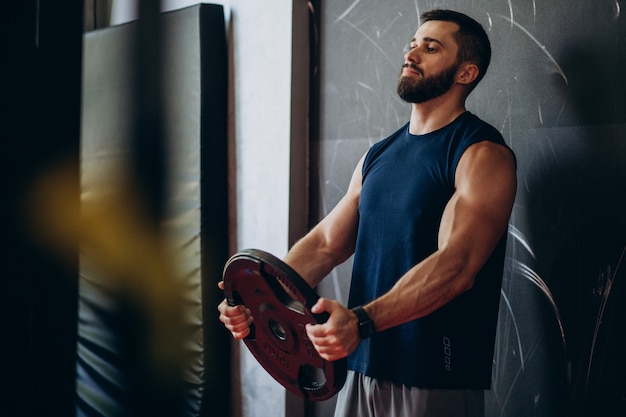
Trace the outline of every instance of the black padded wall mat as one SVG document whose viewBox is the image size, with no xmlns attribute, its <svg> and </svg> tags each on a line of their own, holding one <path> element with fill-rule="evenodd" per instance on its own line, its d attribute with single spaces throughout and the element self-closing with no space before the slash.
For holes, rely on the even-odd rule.
<svg viewBox="0 0 626 417">
<path fill-rule="evenodd" d="M 481 22 L 492 40 L 493 58 L 489 73 L 469 99 L 467 108 L 498 128 L 518 156 L 519 191 L 510 223 L 508 257 L 502 292 L 492 389 L 486 396 L 487 417 L 626 415 L 626 361 L 623 355 L 626 344 L 626 271 L 623 258 L 626 247 L 626 84 L 620 75 L 626 71 L 626 18 L 619 1 L 564 0 L 546 1 L 517 0 L 501 1 L 420 0 L 416 1 L 318 1 L 320 20 L 320 134 L 312 139 L 312 211 L 324 216 L 345 192 L 353 167 L 370 145 L 393 132 L 409 119 L 409 106 L 398 99 L 394 91 L 406 44 L 418 27 L 418 14 L 434 8 L 451 8 L 467 13 Z M 322 293 L 346 299 L 350 264 L 340 268 L 322 288 Z M 321 405 L 316 415 L 326 415 Z"/>
<path fill-rule="evenodd" d="M 227 415 L 229 406 L 230 339 L 216 323 L 214 311 L 220 296 L 216 288 L 228 251 L 226 124 L 227 66 L 224 14 L 222 6 L 204 4 L 160 15 L 159 54 L 163 57 L 161 91 L 162 134 L 166 162 L 164 190 L 164 217 L 159 231 L 167 237 L 168 252 L 160 257 L 161 239 L 141 231 L 142 215 L 133 217 L 133 183 L 125 176 L 132 171 L 127 164 L 150 156 L 133 155 L 133 130 L 137 125 L 133 96 L 133 41 L 138 29 L 136 22 L 87 33 L 84 40 L 84 78 L 82 142 L 82 171 L 83 209 L 92 203 L 101 209 L 100 199 L 127 187 L 132 191 L 103 211 L 101 222 L 90 220 L 100 231 L 86 233 L 100 243 L 105 242 L 100 248 L 87 245 L 81 258 L 77 370 L 78 416 L 109 416 L 140 415 L 145 412 L 167 413 L 144 403 L 172 405 L 158 396 L 168 392 L 150 391 L 154 384 L 146 378 L 151 373 L 140 367 L 152 364 L 150 355 L 167 357 L 167 345 L 182 349 L 184 370 L 180 380 L 172 383 L 173 392 L 182 387 L 184 404 L 179 416 Z M 161 276 L 166 268 L 172 268 L 176 286 L 170 291 Z M 124 281 L 129 275 L 114 268 L 120 265 L 138 269 L 137 276 Z M 182 315 L 182 326 L 172 321 L 177 313 Z M 165 341 L 162 349 L 155 345 L 154 340 Z M 149 97 L 156 97 L 151 91 L 143 91 Z M 103 268 L 103 261 L 114 260 Z"/>
</svg>

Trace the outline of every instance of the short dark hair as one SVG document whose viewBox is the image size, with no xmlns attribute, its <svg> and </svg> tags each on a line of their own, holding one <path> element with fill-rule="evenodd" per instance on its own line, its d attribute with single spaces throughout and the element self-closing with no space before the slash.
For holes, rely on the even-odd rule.
<svg viewBox="0 0 626 417">
<path fill-rule="evenodd" d="M 458 25 L 459 29 L 454 35 L 459 48 L 457 58 L 457 63 L 470 62 L 476 64 L 479 70 L 478 76 L 470 87 L 470 91 L 480 82 L 485 75 L 491 59 L 491 45 L 488 36 L 480 23 L 466 15 L 455 11 L 437 9 L 426 12 L 421 15 L 422 24 L 428 21 L 445 21 L 454 23 Z"/>
</svg>

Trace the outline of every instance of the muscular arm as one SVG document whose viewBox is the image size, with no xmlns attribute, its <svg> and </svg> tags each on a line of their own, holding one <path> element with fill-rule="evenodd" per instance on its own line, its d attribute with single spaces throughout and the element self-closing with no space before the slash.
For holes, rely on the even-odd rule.
<svg viewBox="0 0 626 417">
<path fill-rule="evenodd" d="M 426 315 L 439 308 L 473 286 L 474 277 L 484 264 L 506 230 L 516 191 L 515 162 L 511 152 L 504 147 L 490 142 L 481 142 L 471 146 L 464 154 L 457 167 L 455 183 L 456 190 L 444 211 L 440 225 L 438 250 L 402 276 L 389 292 L 365 306 L 375 325 L 377 332 Z"/>
<path fill-rule="evenodd" d="M 358 223 L 358 205 L 361 188 L 362 177 L 361 173 L 364 157 L 362 157 L 354 171 L 346 194 L 329 214 L 304 237 L 294 245 L 285 257 L 284 261 L 300 274 L 311 287 L 315 287 L 336 266 L 348 259 L 354 253 Z"/>
<path fill-rule="evenodd" d="M 314 228 L 304 237 L 293 246 L 284 259 L 286 263 L 299 273 L 310 286 L 314 287 L 337 265 L 345 261 L 354 251 L 358 221 L 358 203 L 360 195 L 362 178 L 361 172 L 364 158 L 363 156 L 354 171 L 346 194 L 329 214 Z M 227 301 L 223 300 L 218 306 L 220 314 L 220 320 L 236 339 L 242 339 L 250 333 L 250 325 L 254 321 L 251 312 L 242 305 L 232 307 L 228 305 Z M 219 288 L 223 290 L 223 282 L 219 282 Z"/>
</svg>

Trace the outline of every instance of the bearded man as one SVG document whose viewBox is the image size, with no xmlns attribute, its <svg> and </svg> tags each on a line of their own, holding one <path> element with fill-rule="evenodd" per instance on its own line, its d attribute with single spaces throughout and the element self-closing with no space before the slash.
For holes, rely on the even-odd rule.
<svg viewBox="0 0 626 417">
<path fill-rule="evenodd" d="M 335 416 L 401 416 L 478 417 L 484 415 L 484 389 L 489 389 L 508 222 L 516 192 L 515 156 L 498 131 L 465 109 L 466 98 L 484 76 L 491 58 L 490 40 L 481 25 L 464 14 L 447 10 L 434 10 L 421 15 L 421 24 L 410 43 L 396 88 L 400 97 L 411 104 L 410 121 L 391 136 L 373 145 L 360 160 L 352 176 L 347 192 L 334 209 L 288 252 L 284 260 L 314 288 L 336 266 L 355 255 L 348 306 L 321 297 L 311 312 L 331 314 L 327 323 L 307 326 L 307 334 L 321 356 L 328 361 L 348 357 L 348 378 L 338 396 Z M 219 305 L 220 319 L 238 340 L 246 336 L 252 319 L 244 306 L 229 307 L 224 301 Z"/>
</svg>

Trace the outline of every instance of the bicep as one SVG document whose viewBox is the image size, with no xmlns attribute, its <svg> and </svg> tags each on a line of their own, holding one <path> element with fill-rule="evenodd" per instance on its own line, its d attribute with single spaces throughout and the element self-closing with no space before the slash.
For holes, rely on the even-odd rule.
<svg viewBox="0 0 626 417">
<path fill-rule="evenodd" d="M 514 157 L 508 148 L 489 142 L 481 142 L 471 146 L 462 157 L 457 168 L 455 183 L 456 189 L 443 214 L 439 237 L 439 249 L 448 248 L 462 258 L 470 273 L 474 274 L 480 269 L 506 231 L 515 196 L 517 182 L 516 178 Z"/>
<path fill-rule="evenodd" d="M 353 173 L 346 193 L 333 209 L 316 227 L 323 238 L 328 247 L 337 254 L 341 254 L 342 261 L 346 259 L 353 253 L 355 244 L 359 218 L 358 207 L 362 182 L 362 168 L 364 157 L 363 155 Z"/>
<path fill-rule="evenodd" d="M 354 252 L 358 222 L 358 204 L 362 178 L 361 173 L 363 158 L 362 158 L 353 173 L 347 192 L 330 213 L 326 216 L 304 237 L 294 245 L 285 257 L 285 261 L 301 275 L 314 288 L 335 266 L 345 261 Z"/>
</svg>

